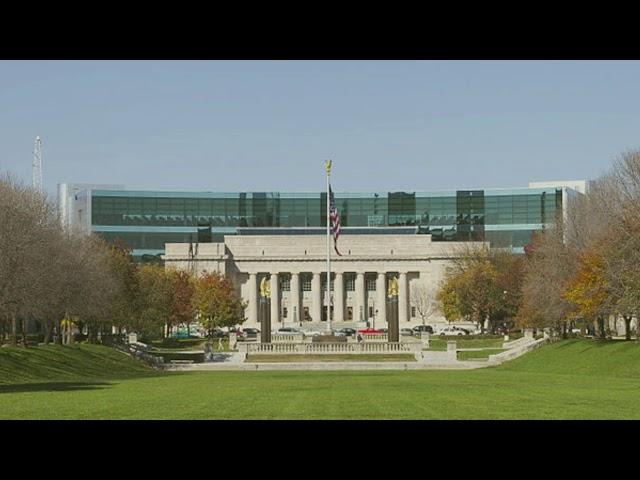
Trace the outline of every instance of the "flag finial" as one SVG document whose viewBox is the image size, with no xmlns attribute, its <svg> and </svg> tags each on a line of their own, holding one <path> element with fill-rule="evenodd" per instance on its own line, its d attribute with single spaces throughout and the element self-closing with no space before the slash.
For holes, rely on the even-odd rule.
<svg viewBox="0 0 640 480">
<path fill-rule="evenodd" d="M 326 160 L 325 163 L 325 170 L 327 174 L 328 175 L 329 175 L 331 170 L 332 162 L 331 160 Z"/>
</svg>

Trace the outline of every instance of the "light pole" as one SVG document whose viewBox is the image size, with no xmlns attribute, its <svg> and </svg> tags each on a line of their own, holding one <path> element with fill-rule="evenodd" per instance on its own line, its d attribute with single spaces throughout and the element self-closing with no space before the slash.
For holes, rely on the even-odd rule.
<svg viewBox="0 0 640 480">
<path fill-rule="evenodd" d="M 505 306 L 506 302 L 506 297 L 508 292 L 509 291 L 505 290 L 503 292 L 503 307 Z M 505 322 L 503 318 L 503 328 L 506 328 L 506 320 Z M 507 333 L 502 332 L 504 333 L 502 334 L 508 334 L 508 330 Z"/>
</svg>

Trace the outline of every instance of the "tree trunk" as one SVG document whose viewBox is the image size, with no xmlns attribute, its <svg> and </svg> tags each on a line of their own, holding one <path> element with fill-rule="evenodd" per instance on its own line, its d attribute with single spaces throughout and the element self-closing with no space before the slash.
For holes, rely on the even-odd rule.
<svg viewBox="0 0 640 480">
<path fill-rule="evenodd" d="M 12 314 L 12 322 L 11 341 L 12 345 L 17 346 L 17 319 L 15 314 Z"/>
<path fill-rule="evenodd" d="M 93 344 L 97 343 L 97 329 L 95 324 L 91 323 L 87 323 L 87 339 L 89 343 Z"/>
<path fill-rule="evenodd" d="M 598 317 L 597 321 L 599 330 L 599 335 L 601 339 L 605 339 L 606 338 L 605 325 L 605 319 L 601 317 Z"/>
<path fill-rule="evenodd" d="M 568 322 L 564 321 L 562 323 L 562 338 L 565 339 L 567 338 L 567 323 Z"/>
<path fill-rule="evenodd" d="M 67 345 L 71 345 L 73 342 L 73 326 L 70 319 L 69 320 L 67 324 Z"/>
<path fill-rule="evenodd" d="M 57 334 L 55 338 L 55 344 L 60 345 L 62 345 L 62 333 L 61 320 L 58 320 L 56 323 L 56 332 Z"/>
<path fill-rule="evenodd" d="M 26 349 L 27 345 L 27 341 L 26 334 L 27 327 L 26 322 L 27 322 L 26 318 L 23 317 L 21 320 L 22 340 L 23 345 Z"/>
<path fill-rule="evenodd" d="M 47 345 L 50 343 L 50 339 L 52 327 L 52 323 L 48 320 L 44 320 L 44 344 Z"/>
<path fill-rule="evenodd" d="M 631 323 L 632 317 L 630 316 L 623 316 L 623 317 L 625 324 L 625 339 L 630 341 L 631 337 Z"/>
</svg>

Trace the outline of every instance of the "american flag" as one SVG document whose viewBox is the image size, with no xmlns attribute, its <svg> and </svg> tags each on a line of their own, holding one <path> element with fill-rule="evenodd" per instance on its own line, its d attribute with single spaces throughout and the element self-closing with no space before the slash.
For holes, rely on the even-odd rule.
<svg viewBox="0 0 640 480">
<path fill-rule="evenodd" d="M 330 211 L 331 233 L 334 239 L 334 248 L 338 256 L 342 256 L 341 255 L 337 248 L 337 241 L 341 231 L 340 224 L 340 219 L 338 211 L 336 207 L 335 202 L 334 196 L 330 186 L 329 185 L 330 201 Z"/>
</svg>

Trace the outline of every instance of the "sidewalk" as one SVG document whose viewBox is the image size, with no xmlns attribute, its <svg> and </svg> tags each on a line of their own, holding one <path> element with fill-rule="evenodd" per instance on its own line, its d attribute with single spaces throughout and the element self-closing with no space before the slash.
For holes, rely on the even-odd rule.
<svg viewBox="0 0 640 480">
<path fill-rule="evenodd" d="M 483 368 L 491 365 L 485 361 L 453 361 L 444 363 L 416 362 L 357 362 L 302 362 L 296 363 L 292 362 L 280 363 L 246 363 L 218 362 L 195 364 L 175 365 L 167 366 L 167 370 L 176 371 L 193 371 L 240 370 L 244 371 L 269 370 L 382 370 L 459 370 Z"/>
</svg>

